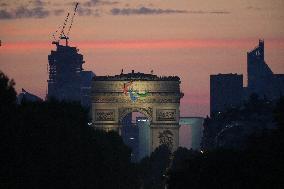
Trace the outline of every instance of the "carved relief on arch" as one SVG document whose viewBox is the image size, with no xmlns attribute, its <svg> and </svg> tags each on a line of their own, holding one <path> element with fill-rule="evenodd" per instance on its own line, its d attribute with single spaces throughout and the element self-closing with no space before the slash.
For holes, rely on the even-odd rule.
<svg viewBox="0 0 284 189">
<path fill-rule="evenodd" d="M 145 108 L 133 107 L 135 108 L 124 107 L 126 108 L 119 108 L 119 122 L 121 122 L 126 115 L 133 112 L 139 112 L 145 115 L 149 120 L 151 123 L 152 119 L 153 109 L 151 107 Z"/>
</svg>

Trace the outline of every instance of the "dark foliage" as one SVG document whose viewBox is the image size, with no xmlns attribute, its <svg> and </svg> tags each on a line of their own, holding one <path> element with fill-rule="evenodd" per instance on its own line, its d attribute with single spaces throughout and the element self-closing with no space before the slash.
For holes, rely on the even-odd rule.
<svg viewBox="0 0 284 189">
<path fill-rule="evenodd" d="M 260 132 L 252 133 L 247 139 L 243 148 L 223 148 L 217 147 L 203 153 L 191 151 L 186 149 L 178 149 L 175 154 L 174 165 L 171 170 L 167 182 L 170 189 L 181 189 L 186 188 L 199 189 L 216 188 L 220 189 L 233 188 L 268 188 L 279 189 L 284 188 L 284 183 L 283 179 L 284 171 L 284 143 L 283 120 L 284 119 L 283 112 L 284 105 L 283 98 L 281 98 L 274 109 L 261 110 L 261 107 L 256 108 L 251 105 L 250 115 L 239 115 L 244 117 L 249 116 L 255 112 L 267 111 L 269 115 L 273 115 L 275 118 L 277 129 L 264 129 Z M 255 105 L 259 106 L 259 102 Z"/>
<path fill-rule="evenodd" d="M 1 124 L 7 123 L 10 119 L 10 117 L 8 116 L 12 115 L 16 105 L 16 92 L 14 88 L 15 83 L 13 82 L 15 81 L 11 80 L 0 70 L 0 123 L 3 123 Z"/>
<path fill-rule="evenodd" d="M 130 149 L 124 145 L 122 139 L 117 133 L 97 131 L 92 128 L 87 126 L 87 112 L 78 104 L 52 101 L 37 103 L 30 103 L 26 102 L 16 106 L 15 99 L 15 94 L 12 82 L 1 75 L 1 106 L 6 111 L 1 113 L 1 131 L 0 136 L 1 140 L 0 157 L 1 163 L 0 188 L 28 188 L 33 189 L 79 188 L 138 188 L 138 177 L 130 161 Z"/>
<path fill-rule="evenodd" d="M 169 149 L 166 145 L 162 145 L 157 148 L 156 149 L 150 156 L 143 159 L 141 161 L 138 165 L 138 171 L 142 181 L 142 184 L 143 188 L 148 189 L 164 189 L 164 184 L 165 179 L 164 178 L 164 174 L 166 173 L 166 169 L 169 167 L 170 161 L 170 157 L 171 153 Z"/>
<path fill-rule="evenodd" d="M 261 99 L 256 95 L 252 95 L 248 101 L 244 103 L 241 107 L 230 108 L 225 111 L 214 114 L 211 118 L 207 117 L 204 122 L 204 128 L 202 144 L 202 150 L 211 150 L 215 148 L 220 147 L 229 149 L 233 148 L 238 149 L 244 148 L 245 145 L 249 136 L 256 133 L 261 134 L 263 130 L 276 128 L 273 111 L 276 103 L 265 99 Z"/>
</svg>

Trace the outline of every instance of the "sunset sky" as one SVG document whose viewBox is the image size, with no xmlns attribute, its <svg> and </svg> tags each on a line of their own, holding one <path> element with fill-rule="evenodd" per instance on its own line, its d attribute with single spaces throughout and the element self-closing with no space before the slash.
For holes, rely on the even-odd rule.
<svg viewBox="0 0 284 189">
<path fill-rule="evenodd" d="M 181 102 L 181 115 L 186 116 L 206 116 L 209 112 L 209 74 L 234 73 L 244 74 L 244 82 L 246 86 L 246 52 L 252 49 L 257 45 L 260 38 L 265 40 L 265 60 L 274 73 L 284 73 L 284 0 L 278 0 L 143 0 L 81 0 L 70 34 L 70 45 L 78 47 L 85 60 L 84 69 L 93 71 L 97 75 L 108 75 L 119 74 L 122 68 L 125 72 L 136 71 L 148 73 L 152 70 L 158 75 L 178 75 L 182 81 L 182 91 L 186 94 Z M 47 74 L 48 55 L 54 47 L 51 43 L 53 39 L 52 35 L 63 23 L 67 13 L 74 11 L 74 0 L 0 0 L 0 39 L 2 43 L 0 50 L 0 70 L 16 81 L 16 88 L 18 92 L 23 88 L 32 93 L 44 98 L 46 93 L 48 73 Z"/>
</svg>

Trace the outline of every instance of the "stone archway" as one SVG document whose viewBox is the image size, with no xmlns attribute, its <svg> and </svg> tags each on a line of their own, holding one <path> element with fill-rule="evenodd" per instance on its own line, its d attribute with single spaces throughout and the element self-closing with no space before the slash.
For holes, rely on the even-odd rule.
<svg viewBox="0 0 284 189">
<path fill-rule="evenodd" d="M 101 129 L 107 131 L 115 131 L 120 133 L 120 123 L 124 116 L 135 111 L 140 112 L 146 116 L 150 122 L 150 137 L 151 151 L 152 151 L 164 142 L 174 150 L 178 148 L 179 134 L 179 121 L 180 113 L 179 108 L 181 99 L 183 94 L 180 90 L 180 78 L 176 76 L 160 77 L 151 74 L 135 73 L 133 72 L 128 74 L 123 74 L 112 76 L 95 76 L 92 85 L 92 121 L 95 129 Z"/>
<path fill-rule="evenodd" d="M 123 107 L 118 110 L 119 112 L 119 122 L 121 122 L 124 117 L 128 114 L 134 112 L 139 112 L 143 114 L 148 118 L 151 123 L 152 119 L 152 108 L 148 107 L 148 108 L 130 107 Z"/>
</svg>

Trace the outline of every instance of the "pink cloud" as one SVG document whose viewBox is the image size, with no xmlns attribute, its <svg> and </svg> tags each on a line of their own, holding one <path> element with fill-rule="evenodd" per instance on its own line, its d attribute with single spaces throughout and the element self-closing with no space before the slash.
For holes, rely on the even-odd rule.
<svg viewBox="0 0 284 189">
<path fill-rule="evenodd" d="M 112 49 L 123 50 L 127 49 L 131 50 L 132 49 L 175 49 L 182 48 L 180 49 L 189 48 L 239 48 L 250 49 L 252 44 L 257 44 L 257 40 L 251 39 L 229 40 L 209 39 L 211 40 L 134 40 L 118 41 L 120 40 L 114 41 L 84 41 L 71 43 L 71 46 L 77 46 L 81 49 Z M 22 50 L 32 50 L 45 49 L 49 50 L 55 47 L 48 41 L 35 41 L 33 42 L 15 42 L 7 43 L 3 42 L 1 49 L 5 51 Z M 269 48 L 284 48 L 284 39 L 268 39 Z"/>
</svg>

